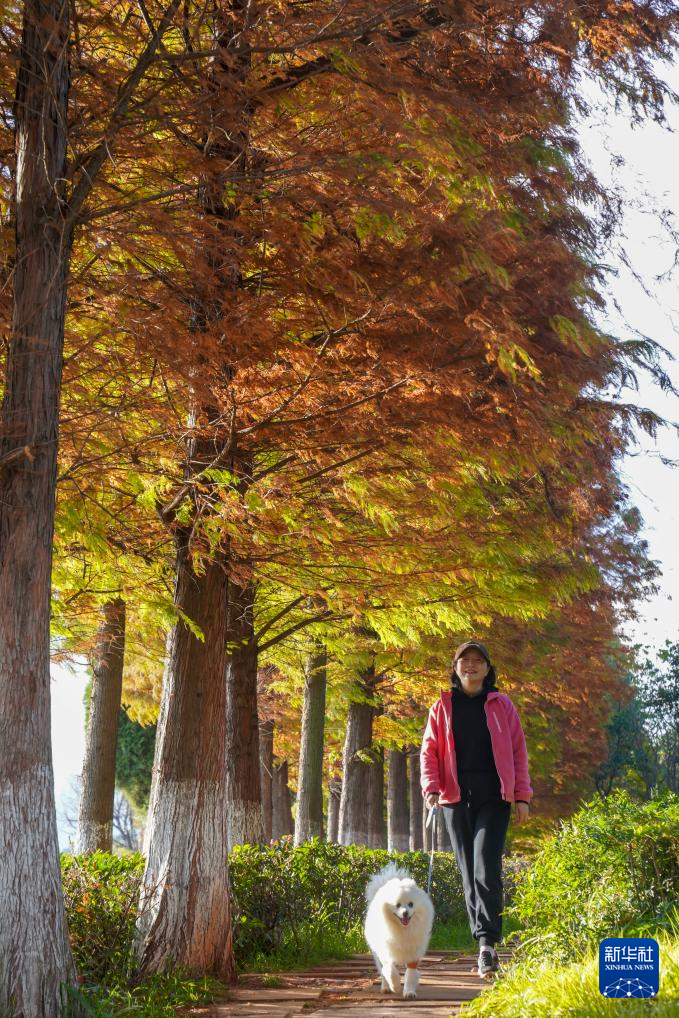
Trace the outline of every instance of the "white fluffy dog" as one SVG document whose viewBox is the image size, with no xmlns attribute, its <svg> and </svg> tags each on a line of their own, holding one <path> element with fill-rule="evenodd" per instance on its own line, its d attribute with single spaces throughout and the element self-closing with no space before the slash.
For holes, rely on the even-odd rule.
<svg viewBox="0 0 679 1018">
<path fill-rule="evenodd" d="M 419 974 L 418 964 L 428 948 L 434 915 L 434 909 L 429 895 L 417 885 L 407 872 L 392 863 L 370 879 L 365 892 L 368 906 L 365 922 L 365 936 L 381 978 L 381 991 L 398 993 L 400 986 L 399 966 L 407 966 L 402 996 L 408 1000 L 416 997 Z"/>
</svg>

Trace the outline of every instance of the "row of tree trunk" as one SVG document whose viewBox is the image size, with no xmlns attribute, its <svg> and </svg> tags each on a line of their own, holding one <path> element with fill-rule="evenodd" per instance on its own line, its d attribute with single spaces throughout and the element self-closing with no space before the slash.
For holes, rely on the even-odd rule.
<svg viewBox="0 0 679 1018">
<path fill-rule="evenodd" d="M 145 845 L 146 864 L 138 925 L 139 963 L 142 971 L 156 971 L 171 962 L 232 977 L 233 958 L 230 919 L 223 914 L 229 886 L 227 848 L 239 843 L 259 843 L 293 834 L 297 845 L 313 837 L 399 851 L 430 849 L 432 835 L 439 851 L 449 848 L 442 825 L 428 833 L 420 788 L 418 747 L 385 751 L 373 743 L 373 722 L 376 715 L 374 667 L 360 674 L 348 709 L 341 781 L 329 781 L 327 819 L 323 807 L 326 652 L 317 642 L 311 648 L 306 668 L 295 822 L 288 779 L 288 762 L 273 759 L 274 723 L 257 717 L 257 645 L 252 636 L 252 600 L 233 584 L 217 560 L 199 577 L 180 553 L 177 578 L 178 602 L 203 633 L 202 641 L 181 621 L 169 636 Z M 82 800 L 77 841 L 79 850 L 110 849 L 116 731 L 124 656 L 125 606 L 118 599 L 104 608 L 95 657 Z M 242 638 L 232 651 L 226 638 L 239 626 Z"/>
<path fill-rule="evenodd" d="M 288 761 L 273 761 L 274 721 L 259 721 L 258 739 L 259 767 L 252 784 L 247 808 L 234 794 L 233 777 L 223 797 L 227 803 L 228 843 L 265 842 L 294 834 L 295 845 L 315 837 L 342 844 L 358 844 L 402 852 L 431 848 L 420 789 L 418 747 L 385 751 L 373 745 L 372 728 L 376 709 L 369 699 L 374 678 L 371 672 L 361 677 L 356 689 L 360 698 L 349 706 L 343 757 L 343 780 L 331 779 L 327 790 L 327 821 L 324 817 L 323 794 L 324 738 L 327 656 L 322 645 L 314 644 L 306 666 L 295 819 L 288 781 Z M 125 604 L 118 599 L 104 606 L 94 658 L 87 741 L 83 770 L 83 787 L 75 851 L 110 851 L 117 725 L 121 694 L 125 631 Z M 224 754 L 252 760 L 253 754 L 228 726 Z M 248 731 L 257 725 L 257 700 L 249 706 Z M 437 849 L 448 850 L 446 834 L 439 831 Z M 198 769 L 198 760 L 183 762 L 193 774 Z M 226 704 L 226 718 L 236 715 Z M 158 726 L 164 732 L 168 721 Z M 386 818 L 385 813 L 385 770 L 386 774 Z"/>
<path fill-rule="evenodd" d="M 342 783 L 338 778 L 329 780 L 327 795 L 327 822 L 324 832 L 317 836 L 334 843 L 355 843 L 398 852 L 431 851 L 433 836 L 435 851 L 450 852 L 451 848 L 442 814 L 438 815 L 432 827 L 427 827 L 428 812 L 424 808 L 419 785 L 419 759 L 417 751 L 390 750 L 388 754 L 386 837 L 384 822 L 379 823 L 377 802 L 384 805 L 379 799 L 369 808 L 369 814 L 375 825 L 364 842 L 339 842 L 339 817 Z M 273 767 L 273 783 L 269 780 L 269 787 L 273 786 L 273 799 L 268 812 L 272 840 L 297 833 L 292 814 L 292 794 L 288 785 L 288 760 Z M 379 786 L 371 782 L 370 791 Z"/>
<path fill-rule="evenodd" d="M 376 677 L 373 665 L 358 676 L 352 701 L 348 709 L 343 755 L 342 780 L 331 779 L 328 786 L 327 819 L 324 824 L 323 798 L 324 734 L 327 675 L 327 655 L 324 646 L 316 639 L 309 653 L 305 671 L 295 820 L 293 826 L 290 793 L 287 784 L 287 762 L 273 766 L 273 727 L 271 722 L 260 723 L 260 765 L 263 830 L 274 839 L 293 833 L 295 845 L 317 838 L 343 844 L 355 844 L 398 851 L 420 850 L 427 846 L 426 814 L 420 789 L 419 758 L 418 747 L 412 746 L 407 750 L 388 750 L 386 756 L 386 825 L 385 820 L 385 756 L 383 748 L 373 745 L 373 721 L 379 709 L 375 704 Z M 438 850 L 448 851 L 448 840 L 443 827 L 438 834 Z"/>
</svg>

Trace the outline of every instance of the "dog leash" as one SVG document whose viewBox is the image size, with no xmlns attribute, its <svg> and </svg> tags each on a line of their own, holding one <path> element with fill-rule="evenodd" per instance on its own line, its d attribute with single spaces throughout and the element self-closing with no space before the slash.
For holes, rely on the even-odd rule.
<svg viewBox="0 0 679 1018">
<path fill-rule="evenodd" d="M 430 811 L 426 821 L 425 828 L 432 826 L 431 837 L 431 849 L 429 861 L 427 883 L 427 894 L 430 894 L 433 870 L 436 831 L 433 822 L 434 818 L 438 814 L 440 807 L 436 804 Z"/>
</svg>

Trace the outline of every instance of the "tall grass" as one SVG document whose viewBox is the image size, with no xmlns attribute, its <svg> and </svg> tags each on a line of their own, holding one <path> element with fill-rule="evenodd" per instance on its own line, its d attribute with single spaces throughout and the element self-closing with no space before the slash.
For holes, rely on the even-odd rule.
<svg viewBox="0 0 679 1018">
<path fill-rule="evenodd" d="M 624 1014 L 626 1018 L 630 1016 L 652 1015 L 656 1018 L 676 1018 L 679 1013 L 679 936 L 663 933 L 656 936 L 660 946 L 660 991 L 656 998 L 613 1000 L 600 995 L 598 981 L 598 953 L 590 952 L 581 960 L 567 964 L 556 964 L 547 959 L 540 962 L 526 960 L 509 965 L 502 978 L 463 1009 L 463 1018 L 608 1018 L 612 1015 Z"/>
</svg>

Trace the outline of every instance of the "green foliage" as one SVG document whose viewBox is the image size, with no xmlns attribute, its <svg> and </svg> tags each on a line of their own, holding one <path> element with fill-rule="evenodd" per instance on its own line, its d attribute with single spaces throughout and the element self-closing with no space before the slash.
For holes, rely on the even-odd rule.
<svg viewBox="0 0 679 1018">
<path fill-rule="evenodd" d="M 364 890 L 370 876 L 392 859 L 406 868 L 421 886 L 426 886 L 428 857 L 422 853 L 393 853 L 356 846 L 341 846 L 314 840 L 296 848 L 286 838 L 270 846 L 236 846 L 230 856 L 230 868 L 235 905 L 234 922 L 235 949 L 239 965 L 249 964 L 251 960 L 277 951 L 284 942 L 292 942 L 300 956 L 305 938 L 317 939 L 325 929 L 335 929 L 341 942 L 362 926 L 365 910 Z M 431 892 L 439 922 L 464 921 L 466 917 L 459 874 L 453 854 L 436 854 Z"/>
<path fill-rule="evenodd" d="M 659 651 L 656 657 L 644 661 L 636 678 L 637 694 L 643 712 L 645 730 L 649 737 L 658 771 L 659 785 L 679 794 L 679 644 L 667 641 L 664 648 Z"/>
<path fill-rule="evenodd" d="M 654 935 L 650 931 L 671 927 L 677 912 L 673 905 L 679 895 L 679 796 L 668 793 L 646 803 L 635 802 L 627 793 L 619 791 L 604 799 L 596 798 L 584 805 L 546 846 L 519 883 L 511 913 L 522 925 L 522 949 L 534 957 L 549 956 L 556 960 L 569 961 L 607 936 L 633 936 Z"/>
<path fill-rule="evenodd" d="M 137 985 L 132 980 L 133 943 L 138 907 L 139 889 L 144 863 L 143 857 L 137 853 L 123 857 L 98 852 L 81 856 L 61 855 L 62 878 L 71 946 L 82 985 L 80 989 L 69 993 L 70 1014 L 92 1018 L 126 1018 L 133 1015 L 142 1018 L 174 1018 L 178 1007 L 205 1004 L 226 992 L 226 988 L 212 978 L 195 979 L 178 970 L 152 976 Z"/>
<path fill-rule="evenodd" d="M 139 885 L 143 867 L 143 858 L 138 854 L 120 857 L 105 853 L 98 852 L 80 856 L 62 855 L 61 862 L 63 887 L 71 944 L 78 971 L 87 983 L 116 985 L 127 979 L 138 906 Z"/>
<path fill-rule="evenodd" d="M 393 858 L 411 872 L 421 886 L 426 886 L 428 859 L 423 853 L 391 854 L 358 846 L 341 846 L 315 841 L 294 848 L 288 838 L 269 846 L 237 846 L 229 856 L 233 906 L 235 956 L 239 967 L 291 967 L 365 948 L 361 933 L 365 907 L 364 891 L 368 878 Z M 129 974 L 143 860 L 139 854 L 122 858 L 102 853 L 61 857 L 67 917 L 76 964 L 86 982 L 125 987 Z M 435 856 L 432 892 L 438 923 L 463 925 L 467 921 L 459 875 L 453 854 L 442 853 Z"/>
<path fill-rule="evenodd" d="M 531 959 L 509 967 L 504 977 L 466 1006 L 464 1012 L 465 1018 L 608 1018 L 612 1013 L 637 1016 L 652 1015 L 656 1018 L 676 1018 L 679 993 L 679 938 L 659 935 L 661 966 L 661 985 L 658 997 L 649 999 L 629 999 L 618 1001 L 606 999 L 598 992 L 598 954 L 593 952 L 573 963 L 562 965 L 546 960 L 539 965 Z"/>
<path fill-rule="evenodd" d="M 656 785 L 659 770 L 655 752 L 645 727 L 645 714 L 644 705 L 636 694 L 632 699 L 614 709 L 606 725 L 608 755 L 598 769 L 595 778 L 597 789 L 602 795 L 609 794 L 613 787 L 622 788 L 632 791 L 635 785 L 648 790 Z"/>
<path fill-rule="evenodd" d="M 116 754 L 116 784 L 124 793 L 137 811 L 146 812 L 149 800 L 155 744 L 156 725 L 143 726 L 130 718 L 126 710 L 121 708 L 119 715 L 119 724 Z"/>
<path fill-rule="evenodd" d="M 367 950 L 362 929 L 365 910 L 364 890 L 370 876 L 392 859 L 412 873 L 420 885 L 426 887 L 428 856 L 423 853 L 398 854 L 356 846 L 341 846 L 315 841 L 294 848 L 289 838 L 268 846 L 237 846 L 230 855 L 235 954 L 239 969 L 273 971 L 305 966 Z M 122 858 L 96 852 L 87 856 L 62 856 L 62 868 L 67 915 L 74 957 L 85 986 L 78 995 L 96 1018 L 132 1014 L 166 1016 L 168 1006 L 203 1002 L 215 984 L 190 981 L 177 972 L 133 985 L 133 943 L 143 859 L 139 854 Z M 436 853 L 431 891 L 437 913 L 432 943 L 442 948 L 469 948 L 471 942 L 458 870 L 452 853 Z M 505 884 L 510 900 L 520 867 L 506 868 Z"/>
<path fill-rule="evenodd" d="M 267 948 L 265 952 L 256 951 L 248 956 L 246 966 L 247 970 L 265 972 L 287 971 L 297 968 L 304 968 L 322 963 L 330 959 L 339 959 L 367 951 L 367 946 L 364 939 L 362 927 L 356 926 L 345 931 L 333 922 L 333 917 L 327 910 L 320 914 L 309 919 L 304 919 L 294 927 L 288 926 L 282 929 L 279 943 L 273 948 Z"/>
<path fill-rule="evenodd" d="M 67 1013 L 67 1018 L 72 1014 L 82 1018 L 83 1013 L 89 1018 L 176 1018 L 177 1008 L 205 1005 L 227 992 L 224 986 L 209 978 L 195 979 L 179 971 L 155 975 L 130 988 L 119 986 L 106 987 L 100 986 L 85 986 L 80 990 L 69 995 L 71 1009 Z"/>
</svg>

